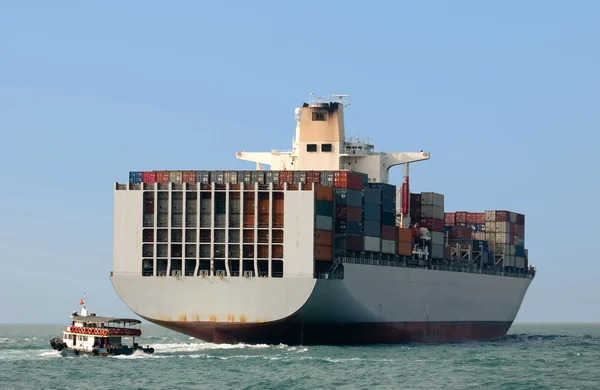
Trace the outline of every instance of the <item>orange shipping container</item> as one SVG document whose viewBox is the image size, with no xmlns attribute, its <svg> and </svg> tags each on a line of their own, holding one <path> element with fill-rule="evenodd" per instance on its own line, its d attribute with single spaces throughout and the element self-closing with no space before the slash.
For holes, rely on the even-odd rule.
<svg viewBox="0 0 600 390">
<path fill-rule="evenodd" d="M 284 212 L 284 200 L 282 199 L 273 199 L 273 213 L 276 214 L 283 214 Z"/>
<path fill-rule="evenodd" d="M 274 214 L 273 217 L 273 227 L 276 228 L 283 228 L 284 222 L 284 214 Z"/>
<path fill-rule="evenodd" d="M 244 227 L 250 228 L 254 227 L 254 214 L 244 214 L 243 221 L 243 223 Z"/>
<path fill-rule="evenodd" d="M 330 246 L 325 246 L 317 245 L 315 249 L 315 257 L 314 255 L 315 260 L 319 260 L 330 261 L 332 260 L 332 247 Z"/>
<path fill-rule="evenodd" d="M 269 211 L 269 199 L 260 199 L 259 202 L 259 213 L 268 213 Z"/>
<path fill-rule="evenodd" d="M 272 245 L 272 258 L 283 258 L 283 246 L 281 245 Z"/>
<path fill-rule="evenodd" d="M 398 242 L 398 253 L 399 255 L 410 256 L 412 253 L 412 248 L 411 243 L 403 242 Z"/>
<path fill-rule="evenodd" d="M 323 200 L 331 202 L 333 201 L 333 188 L 331 187 L 324 186 L 320 185 L 316 185 L 315 187 L 316 197 L 317 200 Z"/>
<path fill-rule="evenodd" d="M 332 246 L 332 231 L 316 230 L 315 233 L 315 239 L 316 245 L 321 246 Z"/>
<path fill-rule="evenodd" d="M 410 229 L 402 228 L 398 228 L 398 242 L 407 243 L 411 244 L 412 237 L 412 233 Z"/>
<path fill-rule="evenodd" d="M 158 183 L 165 184 L 169 183 L 170 180 L 168 179 L 170 178 L 169 171 L 156 171 L 156 180 Z"/>
</svg>

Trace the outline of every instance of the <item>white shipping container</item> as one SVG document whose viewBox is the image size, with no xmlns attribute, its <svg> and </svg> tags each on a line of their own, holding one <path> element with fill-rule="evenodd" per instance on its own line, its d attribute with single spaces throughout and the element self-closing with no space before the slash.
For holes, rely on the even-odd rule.
<svg viewBox="0 0 600 390">
<path fill-rule="evenodd" d="M 321 230 L 332 231 L 333 225 L 333 221 L 332 217 L 319 215 L 316 215 L 315 228 L 317 230 Z"/>
<path fill-rule="evenodd" d="M 444 233 L 442 232 L 430 231 L 431 241 L 433 245 L 444 245 Z"/>
<path fill-rule="evenodd" d="M 422 205 L 421 208 L 421 218 L 432 218 L 442 220 L 444 220 L 444 210 L 442 207 L 434 205 Z"/>
<path fill-rule="evenodd" d="M 381 252 L 381 238 L 377 237 L 364 236 L 363 241 L 363 245 L 364 251 L 369 252 Z"/>
<path fill-rule="evenodd" d="M 431 258 L 436 259 L 443 259 L 444 253 L 444 247 L 441 245 L 433 245 L 432 243 L 431 248 L 431 252 L 430 254 Z"/>
<path fill-rule="evenodd" d="M 486 232 L 486 239 L 491 247 L 493 245 L 496 243 L 496 233 L 494 232 Z"/>
<path fill-rule="evenodd" d="M 515 267 L 523 269 L 524 267 L 525 269 L 525 258 L 523 257 L 515 257 Z"/>
<path fill-rule="evenodd" d="M 169 174 L 169 181 L 176 184 L 182 184 L 182 172 L 180 171 L 171 171 Z"/>
<path fill-rule="evenodd" d="M 503 244 L 495 244 L 494 249 L 495 247 L 495 254 L 498 255 L 510 255 L 510 252 L 509 245 Z"/>
<path fill-rule="evenodd" d="M 396 242 L 393 240 L 381 240 L 381 251 L 382 253 L 391 254 L 395 254 L 396 252 Z"/>
<path fill-rule="evenodd" d="M 486 230 L 486 232 L 492 232 L 492 233 L 496 231 L 496 222 L 490 221 L 492 222 L 486 222 L 485 226 Z"/>
<path fill-rule="evenodd" d="M 495 210 L 487 210 L 485 211 L 486 217 L 486 222 L 495 222 Z M 487 229 L 487 226 L 486 227 Z"/>
<path fill-rule="evenodd" d="M 504 256 L 504 266 L 507 267 L 515 267 L 515 257 L 513 256 Z"/>
<path fill-rule="evenodd" d="M 510 232 L 510 223 L 508 222 L 495 222 L 495 232 L 500 233 L 506 233 Z M 487 229 L 487 224 L 486 227 Z"/>
<path fill-rule="evenodd" d="M 509 244 L 510 242 L 510 234 L 508 233 L 496 233 L 496 238 L 495 242 L 498 244 Z"/>
<path fill-rule="evenodd" d="M 486 232 L 474 232 L 472 235 L 474 240 L 487 240 Z"/>
</svg>

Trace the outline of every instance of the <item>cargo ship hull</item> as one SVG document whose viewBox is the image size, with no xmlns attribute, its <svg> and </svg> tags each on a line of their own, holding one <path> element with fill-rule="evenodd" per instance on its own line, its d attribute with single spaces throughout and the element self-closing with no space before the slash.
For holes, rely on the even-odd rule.
<svg viewBox="0 0 600 390">
<path fill-rule="evenodd" d="M 222 343 L 311 344 L 356 344 L 482 340 L 498 339 L 506 334 L 516 316 L 531 279 L 461 272 L 439 271 L 428 269 L 351 264 L 345 263 L 343 279 L 325 279 L 295 278 L 291 284 L 290 280 L 230 278 L 209 280 L 162 278 L 158 279 L 113 275 L 113 283 L 122 300 L 136 313 L 147 320 L 162 326 L 208 342 Z M 171 305 L 153 305 L 152 302 L 170 301 Z M 144 291 L 144 297 L 139 296 L 138 291 Z"/>
</svg>

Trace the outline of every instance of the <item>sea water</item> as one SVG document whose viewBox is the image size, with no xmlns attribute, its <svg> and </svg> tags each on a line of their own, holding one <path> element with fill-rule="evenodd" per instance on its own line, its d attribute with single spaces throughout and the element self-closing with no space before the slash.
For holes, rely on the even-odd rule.
<svg viewBox="0 0 600 390">
<path fill-rule="evenodd" d="M 150 324 L 144 324 L 140 344 L 153 346 L 156 352 L 150 356 L 140 352 L 128 357 L 89 357 L 63 358 L 48 345 L 51 338 L 60 334 L 62 325 L 0 325 L 0 389 L 60 389 L 73 388 L 130 389 L 202 389 L 206 388 L 261 389 L 395 388 L 402 389 L 472 388 L 491 389 L 535 389 L 600 388 L 600 324 L 514 324 L 506 338 L 491 342 L 470 342 L 443 344 L 421 344 L 354 346 L 221 345 L 203 342 Z"/>
</svg>

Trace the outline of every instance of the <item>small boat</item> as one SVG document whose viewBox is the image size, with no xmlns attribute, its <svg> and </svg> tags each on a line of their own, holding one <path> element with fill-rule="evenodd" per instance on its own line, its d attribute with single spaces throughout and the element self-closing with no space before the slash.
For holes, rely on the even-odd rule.
<svg viewBox="0 0 600 390">
<path fill-rule="evenodd" d="M 108 356 L 131 355 L 137 351 L 151 354 L 155 349 L 148 346 L 142 347 L 135 342 L 135 338 L 141 336 L 140 321 L 136 319 L 124 318 L 114 318 L 97 316 L 93 313 L 89 313 L 85 305 L 85 299 L 80 300 L 81 315 L 75 311 L 71 314 L 71 324 L 65 328 L 61 337 L 56 337 L 50 340 L 51 347 L 60 352 L 62 356 L 77 356 L 81 355 Z M 131 346 L 122 343 L 122 339 L 132 337 Z"/>
</svg>

